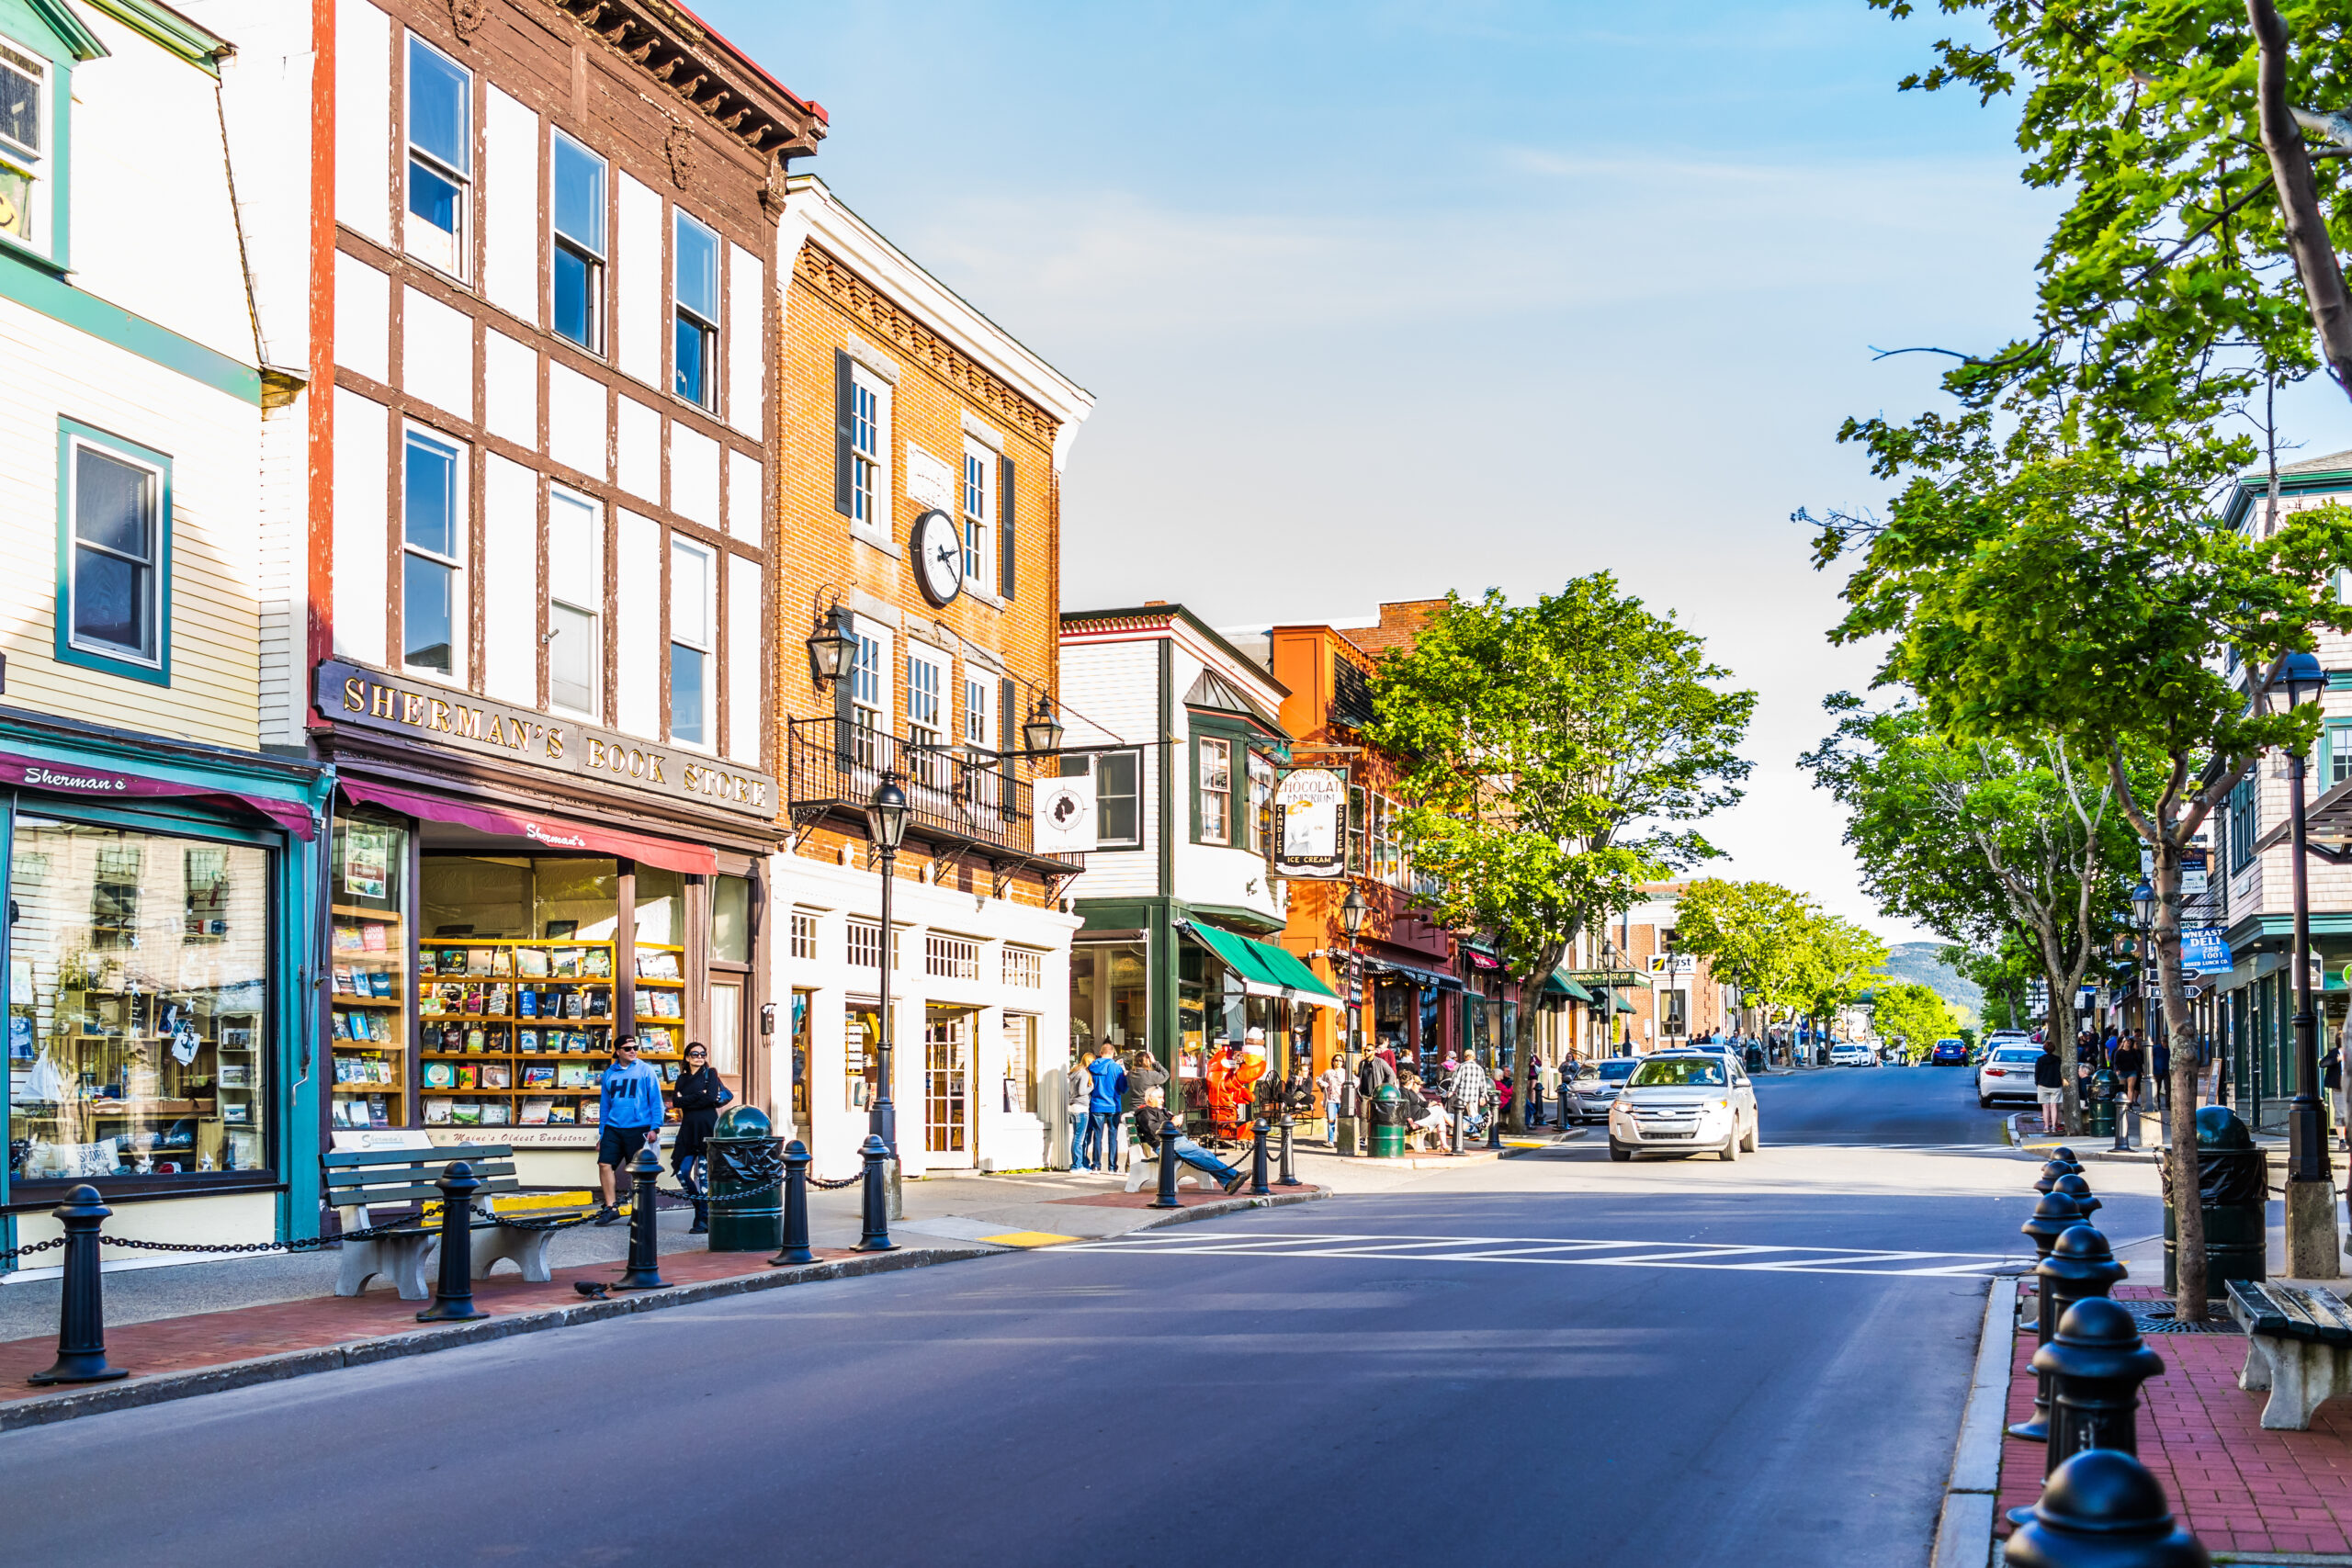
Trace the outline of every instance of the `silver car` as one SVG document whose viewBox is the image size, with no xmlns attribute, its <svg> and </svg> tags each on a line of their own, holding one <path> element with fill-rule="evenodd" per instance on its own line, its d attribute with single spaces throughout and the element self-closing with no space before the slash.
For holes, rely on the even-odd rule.
<svg viewBox="0 0 2352 1568">
<path fill-rule="evenodd" d="M 1760 1130 L 1756 1096 L 1745 1068 L 1713 1053 L 1659 1053 L 1641 1061 L 1612 1105 L 1608 1122 L 1611 1158 L 1625 1162 L 1640 1152 L 1715 1153 L 1727 1163 L 1760 1146 Z"/>
<path fill-rule="evenodd" d="M 1641 1059 L 1628 1056 L 1574 1064 L 1572 1076 L 1564 1078 L 1562 1090 L 1566 1115 L 1575 1123 L 1605 1122 L 1611 1107 L 1625 1082 Z"/>
</svg>

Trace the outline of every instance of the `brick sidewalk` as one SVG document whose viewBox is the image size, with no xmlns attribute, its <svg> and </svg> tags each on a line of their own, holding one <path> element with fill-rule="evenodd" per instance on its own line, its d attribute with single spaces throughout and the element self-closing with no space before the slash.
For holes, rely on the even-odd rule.
<svg viewBox="0 0 2352 1568">
<path fill-rule="evenodd" d="M 404 1301 L 381 1285 L 356 1297 L 322 1297 L 164 1319 L 110 1328 L 107 1336 L 107 1360 L 139 1377 L 190 1371 L 257 1358 L 399 1335 L 448 1332 L 463 1325 L 418 1324 L 414 1314 L 431 1303 Z M 549 1283 L 529 1283 L 507 1269 L 473 1284 L 476 1306 L 500 1317 L 576 1305 L 583 1299 L 572 1287 L 575 1280 L 609 1282 L 620 1276 L 622 1265 L 602 1262 L 552 1270 Z M 796 1270 L 767 1268 L 766 1254 L 687 1251 L 662 1255 L 661 1275 L 674 1286 Z M 0 1343 L 0 1404 L 55 1395 L 62 1390 L 28 1386 L 24 1380 L 56 1359 L 54 1333 Z M 816 1249 L 820 1263 L 856 1255 L 842 1249 Z"/>
<path fill-rule="evenodd" d="M 2308 1432 L 2268 1431 L 2258 1425 L 2267 1394 L 2245 1393 L 2235 1385 L 2247 1341 L 2236 1333 L 2149 1335 L 2146 1341 L 2164 1359 L 2166 1371 L 2143 1387 L 2139 1455 L 2163 1486 L 2177 1519 L 2214 1551 L 2344 1555 L 2352 1561 L 2352 1395 L 2332 1399 L 2319 1409 Z M 2007 1509 L 2033 1503 L 2040 1496 L 2043 1447 L 2011 1438 L 2004 1439 L 1996 1532 L 2007 1536 Z M 2008 1421 L 2023 1421 L 2030 1416 L 2035 1381 L 2030 1363 L 2037 1343 L 2030 1332 L 2017 1336 L 2008 1397 Z M 2165 1301 L 2154 1288 L 2125 1286 L 2114 1292 L 2120 1302 Z"/>
</svg>

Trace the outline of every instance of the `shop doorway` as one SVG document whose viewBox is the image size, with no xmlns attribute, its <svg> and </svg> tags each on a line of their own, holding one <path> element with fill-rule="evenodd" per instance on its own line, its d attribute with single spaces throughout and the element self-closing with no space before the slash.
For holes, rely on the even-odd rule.
<svg viewBox="0 0 2352 1568">
<path fill-rule="evenodd" d="M 927 1153 L 939 1158 L 933 1163 L 946 1165 L 969 1165 L 971 1157 L 970 1145 L 971 1014 L 968 1010 L 933 1010 L 927 1015 L 925 1036 L 924 1117 Z"/>
</svg>

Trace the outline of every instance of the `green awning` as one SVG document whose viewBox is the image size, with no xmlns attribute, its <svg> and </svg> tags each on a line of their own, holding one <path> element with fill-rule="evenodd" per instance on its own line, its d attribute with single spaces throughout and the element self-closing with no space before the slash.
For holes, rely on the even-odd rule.
<svg viewBox="0 0 2352 1568">
<path fill-rule="evenodd" d="M 1239 978 L 1247 994 L 1293 1000 L 1313 1006 L 1339 1009 L 1340 998 L 1295 956 L 1277 945 L 1257 942 L 1198 921 L 1188 921 L 1182 928 L 1220 959 Z"/>
<path fill-rule="evenodd" d="M 1622 997 L 1615 997 L 1615 1010 L 1618 1013 L 1630 1014 L 1635 1011 L 1634 1006 L 1625 998 Z"/>
<path fill-rule="evenodd" d="M 1547 978 L 1541 989 L 1542 994 L 1563 995 L 1577 1000 L 1590 1002 L 1596 999 L 1590 992 L 1570 976 L 1565 969 L 1555 969 L 1552 976 Z"/>
</svg>

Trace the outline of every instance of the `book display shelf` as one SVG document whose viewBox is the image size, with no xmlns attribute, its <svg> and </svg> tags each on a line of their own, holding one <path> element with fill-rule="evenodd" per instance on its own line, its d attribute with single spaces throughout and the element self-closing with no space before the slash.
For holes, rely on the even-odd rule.
<svg viewBox="0 0 2352 1568">
<path fill-rule="evenodd" d="M 397 913 L 382 908 L 336 903 L 330 908 L 333 974 L 330 1024 L 333 1077 L 329 1116 L 333 1127 L 398 1127 L 407 1123 L 405 1065 L 408 1035 L 403 1024 L 408 1000 L 405 925 Z"/>
</svg>

